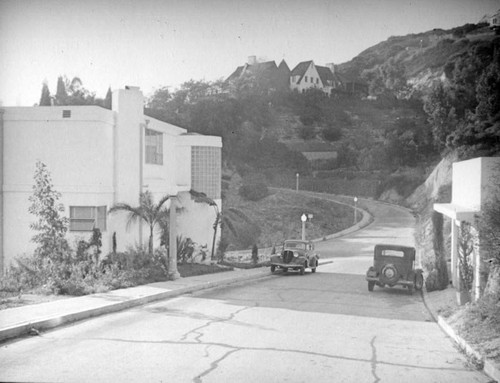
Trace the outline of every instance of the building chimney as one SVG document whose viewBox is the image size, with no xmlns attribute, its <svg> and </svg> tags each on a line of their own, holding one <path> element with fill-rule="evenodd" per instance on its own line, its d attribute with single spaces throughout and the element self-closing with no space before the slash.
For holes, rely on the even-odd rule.
<svg viewBox="0 0 500 383">
<path fill-rule="evenodd" d="M 335 73 L 335 64 L 333 63 L 328 63 L 324 65 L 330 69 L 332 73 Z"/>
<path fill-rule="evenodd" d="M 248 56 L 248 65 L 252 65 L 256 64 L 256 56 Z"/>
</svg>

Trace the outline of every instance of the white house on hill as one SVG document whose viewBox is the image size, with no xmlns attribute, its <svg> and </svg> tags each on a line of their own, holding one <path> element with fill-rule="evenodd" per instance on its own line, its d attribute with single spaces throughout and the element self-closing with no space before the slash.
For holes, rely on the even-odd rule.
<svg viewBox="0 0 500 383">
<path fill-rule="evenodd" d="M 308 89 L 313 88 L 319 89 L 329 95 L 331 94 L 333 89 L 340 89 L 342 86 L 342 82 L 339 76 L 335 72 L 335 68 L 334 64 L 327 64 L 326 67 L 315 65 L 313 61 L 300 62 L 291 72 L 290 77 L 290 89 L 295 90 L 301 93 Z"/>
<path fill-rule="evenodd" d="M 204 192 L 221 207 L 221 153 L 222 143 L 220 137 L 189 134 L 186 130 L 144 115 L 144 96 L 137 86 L 113 91 L 112 110 L 90 106 L 0 107 L 0 271 L 5 270 L 18 255 L 31 252 L 35 247 L 31 240 L 35 233 L 28 227 L 36 219 L 28 211 L 36 161 L 42 161 L 51 173 L 55 190 L 61 193 L 66 215 L 70 221 L 68 237 L 69 241 L 89 238 L 94 226 L 102 231 L 103 253 L 111 252 L 113 234 L 116 233 L 117 251 L 123 251 L 130 245 L 147 244 L 149 232 L 138 225 L 127 230 L 126 213 L 106 214 L 110 207 L 117 203 L 126 203 L 137 207 L 140 193 L 149 190 L 157 200 L 167 194 L 177 196 L 181 210 L 177 217 L 177 234 L 191 238 L 194 242 L 211 247 L 215 217 L 215 208 L 192 201 L 189 191 Z"/>
</svg>

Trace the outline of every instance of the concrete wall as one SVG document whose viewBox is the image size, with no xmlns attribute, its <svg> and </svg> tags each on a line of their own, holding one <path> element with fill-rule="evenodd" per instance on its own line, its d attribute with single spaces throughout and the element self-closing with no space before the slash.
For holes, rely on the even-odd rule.
<svg viewBox="0 0 500 383">
<path fill-rule="evenodd" d="M 36 161 L 41 161 L 46 164 L 51 174 L 55 190 L 62 194 L 61 202 L 66 206 L 66 214 L 69 215 L 69 206 L 111 206 L 113 202 L 113 115 L 110 111 L 90 105 L 84 109 L 68 107 L 6 108 L 4 116 L 4 162 L 2 167 L 3 173 L 3 201 L 4 209 L 3 220 L 4 228 L 2 237 L 3 243 L 4 267 L 8 265 L 17 255 L 31 252 L 34 248 L 31 238 L 35 234 L 29 228 L 30 223 L 35 221 L 35 217 L 28 213 L 29 198 L 32 194 L 33 179 Z M 67 238 L 72 242 L 78 238 L 77 233 L 70 233 Z M 71 118 L 62 117 L 63 110 L 71 110 Z"/>
<path fill-rule="evenodd" d="M 128 87 L 114 92 L 112 111 L 96 106 L 30 107 L 6 107 L 0 122 L 0 269 L 5 269 L 18 255 L 31 253 L 35 246 L 30 240 L 35 233 L 28 227 L 36 218 L 28 213 L 36 161 L 42 161 L 51 173 L 54 189 L 62 194 L 60 201 L 66 208 L 65 215 L 69 217 L 69 206 L 104 206 L 108 209 L 116 203 L 126 203 L 133 206 L 138 206 L 140 193 L 147 190 L 151 191 L 156 202 L 165 195 L 179 195 L 182 208 L 178 217 L 178 234 L 193 239 L 196 243 L 211 245 L 215 215 L 214 207 L 194 203 L 187 192 L 191 189 L 191 147 L 196 146 L 222 147 L 221 138 L 187 134 L 186 130 L 148 117 L 143 114 L 144 97 L 138 88 Z M 112 236 L 116 233 L 118 251 L 124 251 L 130 246 L 147 244 L 149 233 L 145 225 L 134 225 L 127 227 L 127 214 L 122 211 L 107 215 L 107 229 L 102 232 L 103 254 L 112 251 Z M 145 128 L 160 132 L 163 137 L 163 164 L 145 164 Z M 75 249 L 77 240 L 90 238 L 91 232 L 68 232 L 67 238 Z M 220 198 L 217 202 L 220 208 Z"/>
</svg>

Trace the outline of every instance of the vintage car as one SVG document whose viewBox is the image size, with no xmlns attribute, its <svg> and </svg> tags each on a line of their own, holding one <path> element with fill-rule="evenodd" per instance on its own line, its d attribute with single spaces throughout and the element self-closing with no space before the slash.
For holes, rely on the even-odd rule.
<svg viewBox="0 0 500 383">
<path fill-rule="evenodd" d="M 368 290 L 373 291 L 375 285 L 382 287 L 387 286 L 392 287 L 398 285 L 405 287 L 412 293 L 414 289 L 421 290 L 424 282 L 423 277 L 423 271 L 420 269 L 415 269 L 415 248 L 406 246 L 391 245 L 385 244 L 377 244 L 374 249 L 374 264 L 368 270 L 366 274 L 366 279 L 368 283 Z"/>
<path fill-rule="evenodd" d="M 271 256 L 271 272 L 274 273 L 277 269 L 281 269 L 285 272 L 291 269 L 299 271 L 302 276 L 306 268 L 310 268 L 313 273 L 315 272 L 318 265 L 319 254 L 314 251 L 314 245 L 311 241 L 299 240 L 293 240 L 291 239 L 284 242 L 281 253 Z"/>
</svg>

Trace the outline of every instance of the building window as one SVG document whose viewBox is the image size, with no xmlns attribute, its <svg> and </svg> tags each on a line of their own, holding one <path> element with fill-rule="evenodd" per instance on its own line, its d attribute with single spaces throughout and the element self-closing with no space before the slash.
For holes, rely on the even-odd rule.
<svg viewBox="0 0 500 383">
<path fill-rule="evenodd" d="M 71 118 L 71 110 L 63 110 L 62 115 L 63 118 Z"/>
<path fill-rule="evenodd" d="M 106 231 L 106 222 L 107 206 L 70 206 L 70 220 L 69 231 L 91 231 L 95 228 L 99 229 L 102 232 Z"/>
<path fill-rule="evenodd" d="M 217 147 L 193 146 L 191 152 L 191 188 L 196 191 L 205 193 L 209 197 L 213 199 L 221 199 L 221 148 Z"/>
<path fill-rule="evenodd" d="M 309 81 L 308 80 L 308 77 L 306 75 L 305 77 L 305 82 Z"/>
<path fill-rule="evenodd" d="M 163 165 L 163 133 L 159 132 L 149 129 L 145 129 L 145 160 L 146 164 L 152 164 Z"/>
<path fill-rule="evenodd" d="M 316 84 L 319 84 L 319 80 L 320 79 L 316 78 Z"/>
</svg>

